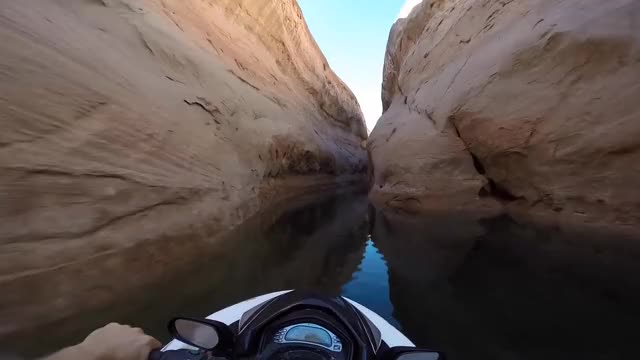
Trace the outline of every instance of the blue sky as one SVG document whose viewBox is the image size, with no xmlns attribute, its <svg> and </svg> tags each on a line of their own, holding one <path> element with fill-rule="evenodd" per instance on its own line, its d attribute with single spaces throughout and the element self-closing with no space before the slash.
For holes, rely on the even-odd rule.
<svg viewBox="0 0 640 360">
<path fill-rule="evenodd" d="M 382 111 L 380 96 L 385 49 L 390 28 L 399 16 L 405 17 L 411 9 L 420 0 L 297 0 L 300 6 L 311 32 L 335 73 L 347 84 L 357 97 L 365 117 L 368 129 L 372 130 Z"/>
</svg>

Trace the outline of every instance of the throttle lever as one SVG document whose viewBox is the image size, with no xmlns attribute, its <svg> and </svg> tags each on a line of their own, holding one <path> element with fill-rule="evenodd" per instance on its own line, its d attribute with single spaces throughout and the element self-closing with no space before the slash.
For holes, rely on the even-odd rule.
<svg viewBox="0 0 640 360">
<path fill-rule="evenodd" d="M 149 355 L 148 360 L 208 360 L 208 354 L 204 351 L 198 350 L 194 350 L 180 349 L 178 350 L 170 350 L 163 352 L 160 350 L 153 350 Z"/>
</svg>

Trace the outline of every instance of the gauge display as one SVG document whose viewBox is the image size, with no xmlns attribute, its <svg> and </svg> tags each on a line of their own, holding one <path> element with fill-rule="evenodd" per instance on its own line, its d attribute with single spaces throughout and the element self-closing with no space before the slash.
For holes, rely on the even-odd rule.
<svg viewBox="0 0 640 360">
<path fill-rule="evenodd" d="M 321 326 L 310 323 L 303 323 L 299 324 L 291 325 L 277 331 L 274 337 L 274 341 L 277 343 L 305 343 L 323 347 L 329 350 L 339 352 L 342 350 L 342 345 L 340 339 L 333 333 Z"/>
<path fill-rule="evenodd" d="M 292 341 L 301 341 L 313 343 L 325 346 L 326 347 L 331 347 L 332 341 L 330 334 L 322 328 L 309 326 L 305 324 L 303 325 L 299 325 L 292 328 L 287 332 L 285 336 L 285 340 Z"/>
</svg>

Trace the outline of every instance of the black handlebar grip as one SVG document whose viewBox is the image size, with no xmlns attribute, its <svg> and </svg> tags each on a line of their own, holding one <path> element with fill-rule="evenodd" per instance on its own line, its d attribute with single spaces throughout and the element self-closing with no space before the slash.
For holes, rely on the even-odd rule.
<svg viewBox="0 0 640 360">
<path fill-rule="evenodd" d="M 156 350 L 152 350 L 150 354 L 149 355 L 148 360 L 163 360 L 164 354 L 161 350 L 157 349 Z"/>
</svg>

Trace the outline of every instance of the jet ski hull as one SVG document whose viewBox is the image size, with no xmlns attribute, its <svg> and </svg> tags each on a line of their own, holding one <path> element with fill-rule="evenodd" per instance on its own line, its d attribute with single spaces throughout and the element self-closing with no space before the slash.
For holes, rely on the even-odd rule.
<svg viewBox="0 0 640 360">
<path fill-rule="evenodd" d="M 220 310 L 208 316 L 207 319 L 214 320 L 230 325 L 240 320 L 241 316 L 247 311 L 261 304 L 274 298 L 287 293 L 292 290 L 285 290 L 266 294 L 255 297 L 230 306 Z M 399 346 L 411 347 L 415 346 L 408 338 L 389 323 L 377 314 L 364 306 L 350 299 L 343 297 L 363 314 L 379 329 L 382 336 L 382 340 L 390 347 Z M 183 349 L 192 349 L 192 347 L 178 340 L 174 339 L 163 348 L 163 351 Z"/>
</svg>

